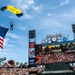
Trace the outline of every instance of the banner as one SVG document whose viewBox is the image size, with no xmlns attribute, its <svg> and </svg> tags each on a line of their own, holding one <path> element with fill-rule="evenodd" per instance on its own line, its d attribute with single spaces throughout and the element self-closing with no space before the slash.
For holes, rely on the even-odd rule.
<svg viewBox="0 0 75 75">
<path fill-rule="evenodd" d="M 31 50 L 30 48 L 29 54 L 30 58 L 34 58 L 35 55 L 35 51 L 33 47 Z"/>
<path fill-rule="evenodd" d="M 30 48 L 34 48 L 35 46 L 35 42 L 30 42 L 29 47 Z"/>
</svg>

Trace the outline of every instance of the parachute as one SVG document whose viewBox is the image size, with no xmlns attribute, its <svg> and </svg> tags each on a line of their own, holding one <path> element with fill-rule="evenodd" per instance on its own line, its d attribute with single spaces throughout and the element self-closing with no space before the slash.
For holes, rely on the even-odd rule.
<svg viewBox="0 0 75 75">
<path fill-rule="evenodd" d="M 0 9 L 1 11 L 8 10 L 12 12 L 18 16 L 19 17 L 23 15 L 22 11 L 19 9 L 13 6 L 7 5 L 9 6 L 5 6 Z"/>
</svg>

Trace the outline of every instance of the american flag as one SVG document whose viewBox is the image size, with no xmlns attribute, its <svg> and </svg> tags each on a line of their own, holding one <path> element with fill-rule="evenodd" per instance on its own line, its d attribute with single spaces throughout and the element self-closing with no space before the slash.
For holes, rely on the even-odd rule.
<svg viewBox="0 0 75 75">
<path fill-rule="evenodd" d="M 4 49 L 3 48 L 3 46 L 4 38 L 8 30 L 9 29 L 1 26 L 0 27 L 0 48 Z"/>
</svg>

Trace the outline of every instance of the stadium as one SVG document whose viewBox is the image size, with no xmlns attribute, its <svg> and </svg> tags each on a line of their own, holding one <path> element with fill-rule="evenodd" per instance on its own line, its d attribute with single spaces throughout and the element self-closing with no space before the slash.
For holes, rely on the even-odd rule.
<svg viewBox="0 0 75 75">
<path fill-rule="evenodd" d="M 0 3 L 0 75 L 75 75 L 75 0 L 1 0 Z"/>
<path fill-rule="evenodd" d="M 67 36 L 65 35 L 63 35 L 59 33 L 51 33 L 51 34 L 46 36 L 45 39 L 42 39 L 40 44 L 37 44 L 36 41 L 36 31 L 34 30 L 29 30 L 29 37 L 28 35 L 29 39 L 28 54 L 29 55 L 28 58 L 28 65 L 24 64 L 19 65 L 21 66 L 17 66 L 15 65 L 15 61 L 13 60 L 9 60 L 8 62 L 4 63 L 4 65 L 0 67 L 0 75 L 9 75 L 7 74 L 12 75 L 75 75 L 75 36 L 74 34 L 74 38 L 73 40 L 69 40 L 68 34 Z M 73 35 L 75 32 L 75 24 L 72 25 Z M 5 56 L 4 58 L 1 58 L 0 61 L 2 61 L 6 60 Z"/>
<path fill-rule="evenodd" d="M 74 75 L 75 73 L 75 40 L 69 40 L 69 37 L 67 36 L 62 36 L 64 35 L 57 33 L 59 34 L 51 34 L 46 36 L 46 38 L 41 40 L 41 44 L 37 44 L 35 43 L 36 39 L 36 37 L 35 30 L 30 30 L 29 33 L 29 67 L 40 67 L 44 68 L 44 71 L 39 75 Z M 72 25 L 73 33 L 75 33 L 75 26 L 74 24 Z"/>
</svg>

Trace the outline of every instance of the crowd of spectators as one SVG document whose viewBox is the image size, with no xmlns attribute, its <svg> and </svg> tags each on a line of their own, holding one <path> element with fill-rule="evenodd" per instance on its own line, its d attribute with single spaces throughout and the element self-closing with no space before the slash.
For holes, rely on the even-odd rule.
<svg viewBox="0 0 75 75">
<path fill-rule="evenodd" d="M 66 51 L 64 52 L 66 53 L 75 53 L 75 50 L 68 50 Z"/>
<path fill-rule="evenodd" d="M 39 75 L 40 72 L 41 74 L 44 70 L 44 68 L 0 68 L 0 75 Z"/>
<path fill-rule="evenodd" d="M 59 53 L 55 53 L 51 54 L 53 53 L 49 54 L 42 55 L 40 59 L 35 62 L 35 64 L 47 64 L 60 62 L 71 62 L 75 61 L 75 53 L 66 53 L 63 52 Z"/>
</svg>

